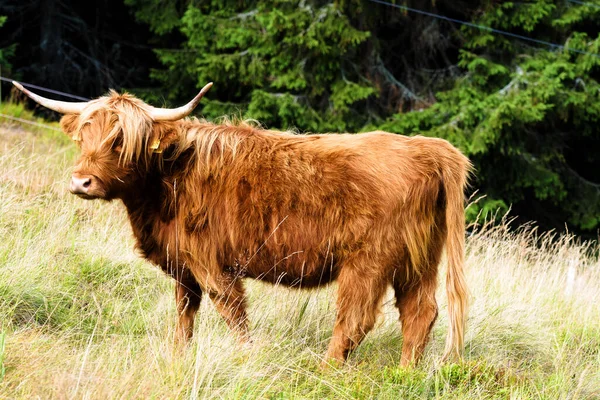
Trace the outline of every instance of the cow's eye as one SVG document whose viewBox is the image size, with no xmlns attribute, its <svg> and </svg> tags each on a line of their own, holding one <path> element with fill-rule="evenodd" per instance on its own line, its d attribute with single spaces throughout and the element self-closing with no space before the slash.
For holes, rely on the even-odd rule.
<svg viewBox="0 0 600 400">
<path fill-rule="evenodd" d="M 113 151 L 117 152 L 121 152 L 122 150 L 122 139 L 120 138 L 116 138 L 112 145 L 112 147 Z"/>
</svg>

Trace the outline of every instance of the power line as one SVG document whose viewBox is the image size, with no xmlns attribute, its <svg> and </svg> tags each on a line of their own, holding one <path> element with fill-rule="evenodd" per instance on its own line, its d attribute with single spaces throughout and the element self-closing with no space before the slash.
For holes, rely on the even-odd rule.
<svg viewBox="0 0 600 400">
<path fill-rule="evenodd" d="M 28 83 L 18 82 L 20 83 L 24 86 L 36 89 L 55 94 L 83 101 L 88 101 L 91 99 L 83 97 L 63 92 L 44 87 Z M 0 76 L 0 80 L 12 83 L 13 79 L 11 79 Z"/>
<path fill-rule="evenodd" d="M 15 117 L 1 113 L 0 112 L 0 117 L 1 117 L 19 122 L 44 128 L 60 132 L 62 132 L 62 130 L 46 124 L 39 123 L 32 121 Z"/>
<path fill-rule="evenodd" d="M 576 0 L 565 0 L 568 2 L 574 3 L 580 5 L 588 6 L 600 9 L 600 5 L 592 3 L 585 2 Z"/>
<path fill-rule="evenodd" d="M 584 55 L 589 55 L 600 58 L 600 54 L 569 48 L 563 45 L 532 38 L 493 28 L 453 18 L 438 14 L 401 5 L 395 4 L 380 0 L 368 0 L 372 2 L 432 17 L 491 32 L 535 43 Z M 88 101 L 91 99 L 56 90 L 29 83 L 19 82 L 24 86 L 63 96 L 83 101 Z M 594 7 L 600 9 L 600 5 L 576 0 L 564 0 L 568 2 L 580 5 Z M 0 76 L 1 81 L 11 82 L 14 80 Z"/>
<path fill-rule="evenodd" d="M 369 0 L 369 1 L 380 4 L 428 16 L 435 18 L 444 20 L 475 28 L 507 36 L 555 48 L 562 49 L 572 52 L 587 55 L 589 55 L 600 58 L 600 54 L 583 51 L 566 47 L 566 46 L 520 35 L 469 22 L 421 10 L 401 5 L 391 3 L 380 0 Z M 575 0 L 566 0 L 569 1 L 575 2 Z"/>
</svg>

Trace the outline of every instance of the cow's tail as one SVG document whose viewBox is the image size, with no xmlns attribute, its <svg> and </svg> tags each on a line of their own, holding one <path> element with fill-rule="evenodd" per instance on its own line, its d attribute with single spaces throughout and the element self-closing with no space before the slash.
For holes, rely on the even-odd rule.
<svg viewBox="0 0 600 400">
<path fill-rule="evenodd" d="M 443 173 L 443 183 L 446 200 L 446 214 L 447 236 L 446 245 L 448 264 L 446 279 L 446 288 L 448 300 L 449 327 L 447 335 L 443 361 L 453 357 L 460 359 L 464 344 L 464 335 L 466 323 L 468 303 L 468 293 L 463 266 L 464 262 L 465 240 L 464 191 L 472 165 L 465 156 L 456 154 L 460 157 L 453 158 L 453 164 L 446 167 Z"/>
</svg>

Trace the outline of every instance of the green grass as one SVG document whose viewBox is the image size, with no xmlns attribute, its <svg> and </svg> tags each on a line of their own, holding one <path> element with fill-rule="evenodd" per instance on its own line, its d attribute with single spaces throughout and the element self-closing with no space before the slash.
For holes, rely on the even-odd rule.
<svg viewBox="0 0 600 400">
<path fill-rule="evenodd" d="M 6 336 L 4 332 L 0 332 L 0 383 L 3 379 L 5 374 L 4 360 L 5 342 L 5 336 Z"/>
<path fill-rule="evenodd" d="M 440 315 L 422 363 L 417 369 L 398 368 L 401 340 L 397 314 L 389 292 L 377 325 L 346 365 L 322 371 L 319 366 L 329 340 L 335 314 L 335 285 L 319 290 L 299 292 L 248 281 L 252 345 L 238 345 L 208 299 L 204 299 L 196 321 L 195 340 L 183 351 L 172 346 L 176 316 L 172 280 L 136 256 L 124 209 L 117 203 L 83 201 L 68 193 L 67 187 L 76 147 L 53 130 L 8 124 L 0 118 L 0 398 L 104 398 L 349 399 L 455 398 L 460 399 L 600 399 L 600 264 L 596 256 L 598 245 L 578 242 L 569 236 L 539 236 L 532 228 L 510 233 L 505 226 L 480 228 L 468 238 L 466 268 L 472 297 L 464 361 L 458 364 L 439 365 L 447 326 L 446 298 L 442 286 L 438 292 Z M 21 109 L 21 118 L 31 118 Z"/>
</svg>

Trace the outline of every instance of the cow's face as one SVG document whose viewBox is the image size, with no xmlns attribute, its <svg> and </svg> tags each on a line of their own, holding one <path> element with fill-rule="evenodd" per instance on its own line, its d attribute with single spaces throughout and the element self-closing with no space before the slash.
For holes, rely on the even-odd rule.
<svg viewBox="0 0 600 400">
<path fill-rule="evenodd" d="M 70 188 L 71 192 L 83 198 L 90 199 L 100 198 L 108 200 L 120 197 L 135 184 L 135 178 L 140 175 L 140 166 L 146 167 L 153 159 L 153 154 L 162 150 L 176 139 L 176 134 L 165 130 L 161 123 L 177 121 L 189 115 L 212 85 L 208 84 L 186 105 L 174 109 L 156 108 L 128 94 L 120 95 L 113 91 L 107 96 L 87 102 L 65 102 L 48 99 L 31 92 L 17 82 L 12 82 L 17 88 L 39 104 L 64 115 L 60 122 L 63 130 L 77 142 L 81 150 L 81 155 L 77 162 L 73 172 Z"/>
<path fill-rule="evenodd" d="M 73 194 L 85 199 L 101 199 L 110 200 L 121 196 L 133 183 L 137 166 L 133 159 L 123 156 L 124 136 L 117 116 L 111 112 L 100 110 L 89 116 L 86 120 L 82 121 L 83 115 L 66 115 L 62 118 L 61 123 L 62 129 L 76 141 L 82 153 L 76 162 L 71 179 L 70 190 Z"/>
</svg>

